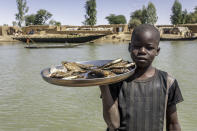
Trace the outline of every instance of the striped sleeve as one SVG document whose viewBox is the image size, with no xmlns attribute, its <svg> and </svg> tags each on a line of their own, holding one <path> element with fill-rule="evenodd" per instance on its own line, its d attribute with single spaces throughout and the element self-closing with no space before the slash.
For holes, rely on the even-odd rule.
<svg viewBox="0 0 197 131">
<path fill-rule="evenodd" d="M 180 89 L 178 83 L 176 79 L 175 79 L 169 90 L 168 99 L 168 105 L 167 106 L 169 107 L 173 105 L 177 105 L 175 104 L 179 103 L 183 101 L 183 97 Z"/>
</svg>

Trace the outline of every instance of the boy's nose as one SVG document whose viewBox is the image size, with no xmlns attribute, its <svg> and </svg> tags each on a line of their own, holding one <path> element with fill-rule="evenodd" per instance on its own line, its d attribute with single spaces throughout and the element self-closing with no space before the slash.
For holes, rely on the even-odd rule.
<svg viewBox="0 0 197 131">
<path fill-rule="evenodd" d="M 139 53 L 145 54 L 146 52 L 146 51 L 145 47 L 141 47 L 139 51 Z"/>
</svg>

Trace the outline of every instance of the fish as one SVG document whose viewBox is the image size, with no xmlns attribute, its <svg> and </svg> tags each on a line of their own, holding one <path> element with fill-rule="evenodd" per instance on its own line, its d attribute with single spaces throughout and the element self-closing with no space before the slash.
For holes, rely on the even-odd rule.
<svg viewBox="0 0 197 131">
<path fill-rule="evenodd" d="M 62 68 L 60 69 L 55 68 L 51 68 L 49 77 L 54 78 L 58 78 L 66 80 L 78 79 L 79 78 L 85 79 L 104 78 L 112 77 L 117 75 L 129 72 L 135 65 L 135 63 L 126 61 L 121 58 L 120 58 L 109 62 L 101 66 L 97 66 L 89 64 L 82 64 L 74 62 L 72 62 L 62 61 Z"/>
<path fill-rule="evenodd" d="M 116 59 L 110 62 L 103 65 L 99 67 L 101 69 L 106 68 L 113 65 L 118 63 L 124 60 L 121 58 L 118 59 Z"/>
<path fill-rule="evenodd" d="M 126 68 L 126 65 L 130 63 L 127 61 L 121 61 L 118 63 L 116 63 L 103 68 L 104 69 L 110 70 L 111 69 L 122 68 Z"/>
<path fill-rule="evenodd" d="M 68 71 L 65 67 L 61 68 L 57 68 L 53 66 L 50 68 L 50 72 L 51 74 L 58 71 L 61 72 L 65 72 L 66 73 Z"/>
<path fill-rule="evenodd" d="M 75 63 L 76 65 L 82 69 L 87 70 L 89 70 L 93 68 L 94 67 L 96 67 L 94 65 L 90 64 L 85 64 Z"/>
<path fill-rule="evenodd" d="M 63 61 L 62 64 L 68 71 L 79 72 L 77 73 L 81 72 L 79 73 L 85 73 L 86 71 L 79 66 L 80 65 L 74 62 L 71 62 Z"/>
<path fill-rule="evenodd" d="M 62 78 L 66 77 L 71 76 L 73 72 L 66 72 L 58 71 L 57 69 L 57 71 L 50 74 L 49 77 L 54 78 Z"/>
<path fill-rule="evenodd" d="M 108 70 L 94 69 L 92 70 L 91 71 L 87 73 L 87 78 L 86 76 L 87 79 L 98 78 L 111 77 L 116 75 L 116 74 Z"/>
</svg>

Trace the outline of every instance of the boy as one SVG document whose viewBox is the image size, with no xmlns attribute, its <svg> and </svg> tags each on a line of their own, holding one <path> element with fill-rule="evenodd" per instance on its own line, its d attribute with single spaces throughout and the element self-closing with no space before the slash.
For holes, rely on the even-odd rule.
<svg viewBox="0 0 197 131">
<path fill-rule="evenodd" d="M 129 47 L 129 51 L 132 59 L 136 63 L 137 67 L 134 74 L 126 80 L 110 85 L 100 86 L 101 93 L 102 97 L 103 107 L 103 115 L 104 119 L 108 126 L 107 130 L 112 131 L 162 131 L 166 124 L 167 131 L 181 131 L 181 129 L 178 120 L 176 108 L 176 104 L 183 101 L 182 95 L 177 82 L 174 78 L 165 72 L 157 69 L 152 66 L 152 63 L 155 57 L 159 54 L 160 48 L 159 49 L 160 36 L 159 32 L 154 26 L 147 24 L 142 24 L 134 29 Z"/>
</svg>

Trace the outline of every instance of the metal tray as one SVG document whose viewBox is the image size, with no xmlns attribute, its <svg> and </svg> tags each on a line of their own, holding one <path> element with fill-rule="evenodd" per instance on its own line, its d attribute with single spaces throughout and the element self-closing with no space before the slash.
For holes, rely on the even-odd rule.
<svg viewBox="0 0 197 131">
<path fill-rule="evenodd" d="M 71 87 L 83 87 L 92 86 L 105 85 L 114 83 L 118 82 L 127 78 L 133 74 L 136 68 L 136 66 L 130 70 L 130 72 L 125 73 L 111 77 L 102 78 L 86 79 L 85 78 L 81 79 L 75 79 L 69 80 L 54 78 L 50 78 L 49 76 L 50 72 L 50 68 L 43 69 L 41 72 L 41 75 L 43 79 L 47 82 L 55 85 Z M 107 63 L 113 61 L 111 60 L 95 60 L 93 61 L 88 61 L 78 62 L 76 63 L 87 64 L 92 64 L 96 66 L 101 66 Z M 56 66 L 56 68 L 62 68 L 62 66 Z"/>
</svg>

